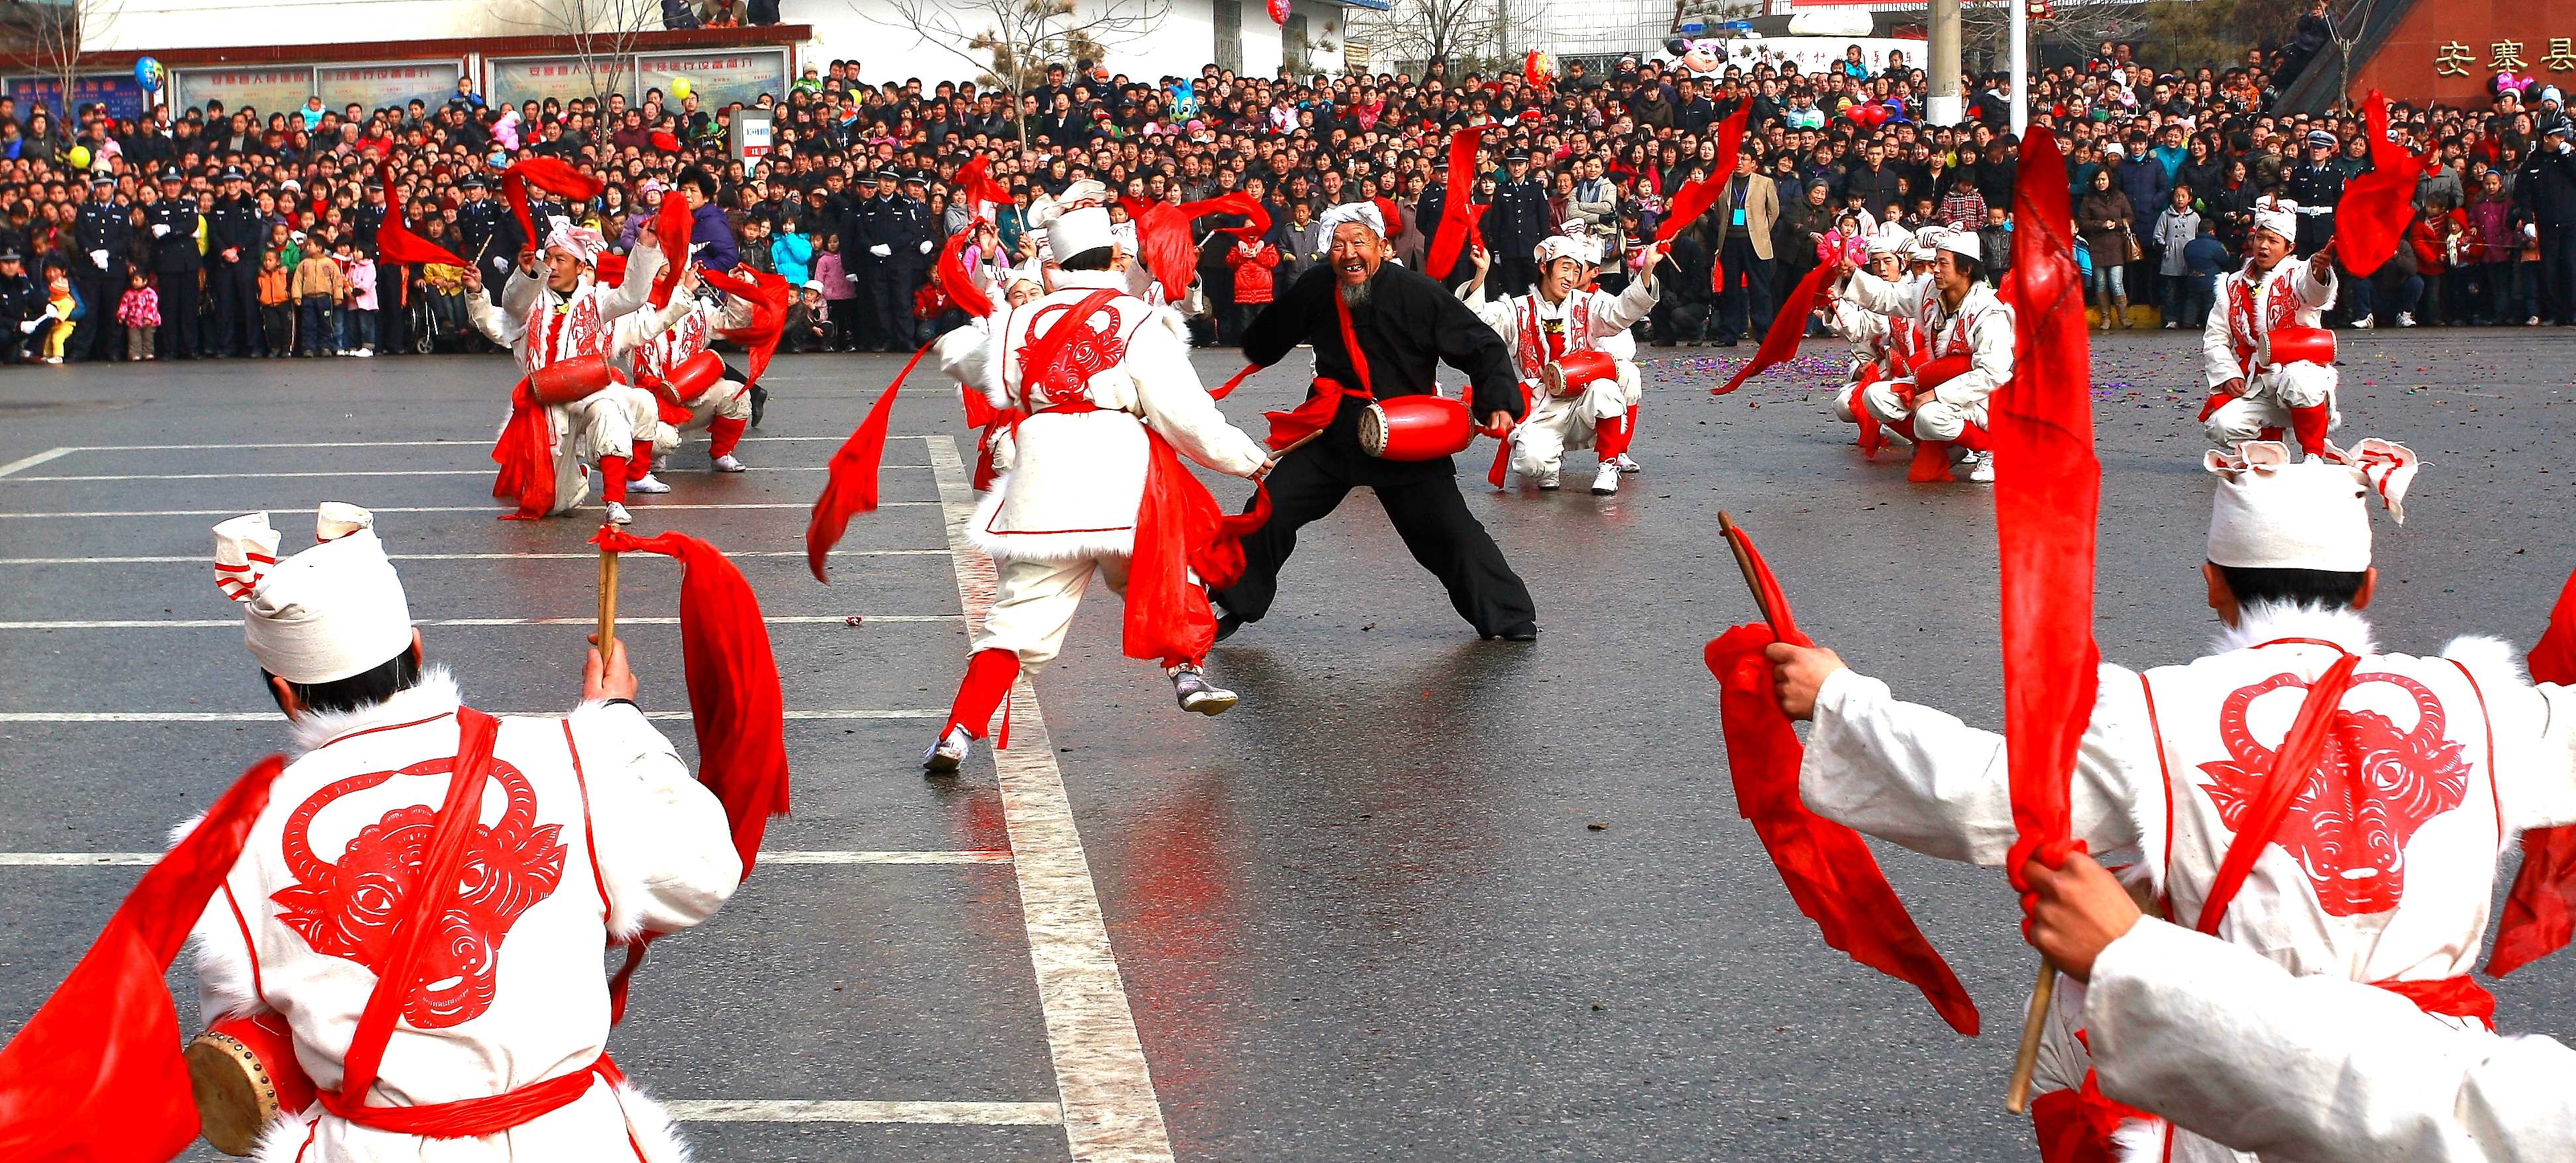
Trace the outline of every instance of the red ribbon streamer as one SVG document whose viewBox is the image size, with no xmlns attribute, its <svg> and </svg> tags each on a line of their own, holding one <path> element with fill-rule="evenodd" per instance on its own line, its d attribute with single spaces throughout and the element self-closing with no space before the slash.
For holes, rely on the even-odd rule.
<svg viewBox="0 0 2576 1163">
<path fill-rule="evenodd" d="M 1735 391 L 1752 376 L 1794 358 L 1801 343 L 1811 312 L 1824 284 L 1838 268 L 1832 264 L 1821 264 L 1808 272 L 1793 289 L 1775 316 L 1774 322 L 1751 361 L 1737 372 L 1721 387 L 1712 389 L 1712 395 L 1724 395 Z"/>
<path fill-rule="evenodd" d="M 2024 166 L 2014 194 L 2014 219 L 2025 243 L 2004 287 L 2016 314 L 2016 359 L 2013 377 L 1990 397 L 1991 439 L 1998 478 L 1995 487 L 2008 774 L 2016 835 L 2006 869 L 2017 890 L 2023 888 L 2022 867 L 2036 854 L 2046 854 L 2054 866 L 2071 835 L 2068 781 L 2097 696 L 2099 650 L 2092 634 L 2096 537 L 2101 482 L 2091 425 L 2089 350 L 2072 242 L 2072 214 L 2059 146 L 2045 127 L 2034 127 L 2024 141 Z"/>
<path fill-rule="evenodd" d="M 937 277 L 941 288 L 959 308 L 974 317 L 989 316 L 995 308 L 993 301 L 977 283 L 963 260 L 963 251 L 972 236 L 964 230 L 950 236 L 940 253 L 936 268 Z"/>
<path fill-rule="evenodd" d="M 554 509 L 555 491 L 551 426 L 545 407 L 536 401 L 529 381 L 524 376 L 512 392 L 512 411 L 490 456 L 498 466 L 492 496 L 514 500 L 515 510 L 502 516 L 503 520 L 533 520 L 545 517 Z"/>
<path fill-rule="evenodd" d="M 720 331 L 719 336 L 746 348 L 748 386 L 757 384 L 768 367 L 783 336 L 786 316 L 794 292 L 781 275 L 746 267 L 736 267 L 736 273 L 701 270 L 700 277 L 708 284 L 754 304 L 753 321 L 746 327 Z"/>
<path fill-rule="evenodd" d="M 1670 213 L 1658 226 L 1655 239 L 1658 243 L 1668 242 L 1712 207 L 1733 177 L 1738 155 L 1752 103 L 1748 101 L 1721 123 L 1715 162 L 1724 170 L 1686 185 L 1676 192 Z"/>
<path fill-rule="evenodd" d="M 1463 246 L 1473 230 L 1473 218 L 1477 207 L 1471 200 L 1476 175 L 1476 160 L 1482 137 L 1497 126 L 1485 125 L 1460 129 L 1450 137 L 1444 181 L 1445 195 L 1440 219 L 1435 228 L 1423 272 L 1436 280 L 1446 278 L 1451 272 Z"/>
<path fill-rule="evenodd" d="M 2576 932 L 2576 825 L 2527 830 L 2519 837 L 2524 859 L 2499 917 L 2497 937 L 2485 971 L 2498 978 L 2564 947 Z M 2576 573 L 2571 575 L 2558 597 L 2545 633 L 2527 656 L 2528 673 L 2535 683 L 2576 684 Z"/>
<path fill-rule="evenodd" d="M 407 225 L 389 161 L 378 162 L 378 180 L 387 192 L 387 211 L 377 236 L 379 259 L 397 265 L 443 264 L 462 268 L 472 266 L 448 249 L 430 242 L 413 232 Z"/>
<path fill-rule="evenodd" d="M 2334 253 L 2353 276 L 2368 278 L 2394 256 L 2413 213 L 2413 198 L 2425 161 L 2390 140 L 2388 133 L 2389 110 L 2385 96 L 2374 88 L 2364 107 L 2372 169 L 2349 180 L 2336 205 Z"/>
<path fill-rule="evenodd" d="M 905 379 L 931 349 L 927 345 L 914 353 L 852 434 L 834 454 L 827 467 L 827 485 L 812 509 L 806 534 L 809 568 L 818 581 L 828 585 L 827 555 L 845 531 L 850 518 L 858 512 L 872 511 L 878 506 L 880 466 L 888 433 L 891 407 Z"/>
</svg>

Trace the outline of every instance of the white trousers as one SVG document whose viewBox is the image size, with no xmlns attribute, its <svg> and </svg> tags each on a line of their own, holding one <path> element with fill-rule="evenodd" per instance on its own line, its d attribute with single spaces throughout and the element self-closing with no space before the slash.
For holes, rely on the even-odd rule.
<svg viewBox="0 0 2576 1163">
<path fill-rule="evenodd" d="M 1862 393 L 1863 406 L 1883 423 L 1893 423 L 1912 418 L 1915 433 L 1927 442 L 1955 441 L 1971 423 L 1981 429 L 1988 427 L 1988 410 L 1984 402 L 1961 405 L 1948 404 L 1932 398 L 1920 398 L 1914 408 L 1908 409 L 1896 392 L 1899 385 L 1911 389 L 1912 380 L 1883 380 L 1867 386 Z"/>
<path fill-rule="evenodd" d="M 1526 476 L 1558 471 L 1566 450 L 1593 447 L 1599 422 L 1625 415 L 1633 400 L 1620 379 L 1598 379 L 1571 396 L 1534 395 L 1530 413 L 1514 431 L 1513 470 Z M 1621 380 L 1632 376 L 1623 360 Z"/>
<path fill-rule="evenodd" d="M 580 436 L 580 458 L 590 462 L 603 457 L 629 457 L 639 433 L 655 433 L 659 424 L 658 411 L 651 393 L 631 386 L 612 384 L 573 404 L 559 405 L 567 414 L 570 430 Z"/>
<path fill-rule="evenodd" d="M 690 419 L 677 428 L 657 422 L 654 427 L 657 449 L 666 452 L 680 448 L 685 432 L 706 430 L 716 419 L 749 420 L 751 413 L 750 392 L 740 382 L 729 380 L 721 380 L 689 403 L 692 413 Z"/>
<path fill-rule="evenodd" d="M 1103 555 L 1063 561 L 997 560 L 998 593 L 972 646 L 973 651 L 997 649 L 1015 652 L 1024 670 L 1032 675 L 1057 656 L 1083 594 L 1095 571 L 1114 593 L 1124 595 L 1131 559 L 1124 555 Z"/>
<path fill-rule="evenodd" d="M 2291 409 L 2328 405 L 2330 429 L 2341 420 L 2334 410 L 2340 376 L 2334 367 L 2308 361 L 2277 365 L 2247 378 L 2245 394 L 2218 409 L 2205 423 L 2205 432 L 2213 447 L 2230 449 L 2239 442 L 2259 439 L 2264 428 L 2289 429 L 2292 425 Z"/>
</svg>

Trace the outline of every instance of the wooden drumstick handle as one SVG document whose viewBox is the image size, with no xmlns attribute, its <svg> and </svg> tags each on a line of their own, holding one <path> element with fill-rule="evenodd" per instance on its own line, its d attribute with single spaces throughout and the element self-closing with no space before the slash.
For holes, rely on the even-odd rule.
<svg viewBox="0 0 2576 1163">
<path fill-rule="evenodd" d="M 597 624 L 597 644 L 605 660 L 614 641 L 619 580 L 619 552 L 602 547 L 599 557 Z"/>
<path fill-rule="evenodd" d="M 1772 628 L 1776 640 L 1779 636 L 1778 621 L 1759 582 L 1750 557 L 1744 548 L 1743 540 L 1738 527 L 1728 512 L 1720 511 L 1718 518 L 1721 530 L 1766 624 Z"/>
<path fill-rule="evenodd" d="M 2045 1022 L 2052 1008 L 2058 971 L 2052 960 L 2043 957 L 2017 1051 L 2007 1093 L 2006 1108 L 2009 1113 L 2020 1115 L 2028 1111 L 2037 1051 Z"/>
</svg>

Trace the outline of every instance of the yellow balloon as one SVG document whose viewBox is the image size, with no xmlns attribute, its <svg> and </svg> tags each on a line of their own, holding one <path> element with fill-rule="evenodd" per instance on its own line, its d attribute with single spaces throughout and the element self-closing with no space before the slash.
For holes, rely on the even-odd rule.
<svg viewBox="0 0 2576 1163">
<path fill-rule="evenodd" d="M 73 145 L 67 152 L 67 160 L 72 167 L 84 169 L 88 167 L 92 159 L 91 151 L 86 147 L 81 145 Z"/>
<path fill-rule="evenodd" d="M 693 90 L 690 81 L 685 77 L 679 77 L 673 79 L 670 85 L 670 92 L 675 99 L 686 100 Z"/>
</svg>

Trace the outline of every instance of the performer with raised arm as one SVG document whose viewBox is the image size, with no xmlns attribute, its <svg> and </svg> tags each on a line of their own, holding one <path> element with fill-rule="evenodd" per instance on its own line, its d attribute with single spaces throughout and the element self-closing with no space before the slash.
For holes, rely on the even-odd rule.
<svg viewBox="0 0 2576 1163">
<path fill-rule="evenodd" d="M 1823 312 L 1828 331 L 1852 345 L 1851 362 L 1843 386 L 1833 397 L 1832 410 L 1836 418 L 1860 427 L 1858 443 L 1866 453 L 1874 453 L 1883 440 L 1881 423 L 1862 402 L 1865 390 L 1877 382 L 1910 376 L 1922 359 L 1922 332 L 1910 316 L 1881 315 L 1828 288 L 1829 301 Z M 1906 249 L 1873 233 L 1868 246 L 1868 273 L 1884 281 L 1895 282 L 1913 277 L 1905 271 Z"/>
<path fill-rule="evenodd" d="M 1950 478 L 1954 458 L 1970 482 L 1992 482 L 1994 470 L 1987 439 L 1987 399 L 2013 374 L 2015 325 L 2012 307 L 2002 302 L 1984 279 L 1978 236 L 1964 231 L 1940 231 L 1933 244 L 1937 252 L 1930 278 L 1893 282 L 1857 269 L 1845 260 L 1847 279 L 1840 294 L 1862 309 L 1910 323 L 1925 338 L 1924 361 L 1909 377 L 1879 381 L 1861 390 L 1861 402 L 1874 418 L 1895 428 L 1916 445 L 1909 479 L 1924 483 Z"/>
<path fill-rule="evenodd" d="M 2244 267 L 2221 275 L 2215 292 L 2219 309 L 2210 311 L 2203 334 L 2205 381 L 2211 394 L 2200 415 L 2212 446 L 2223 449 L 2245 440 L 2277 440 L 2286 429 L 2309 457 L 2323 454 L 2335 422 L 2338 383 L 2332 334 L 2321 326 L 2321 314 L 2335 304 L 2339 287 L 2331 249 L 2301 261 L 2292 255 L 2301 220 L 2295 204 L 2269 199 L 2257 204 Z"/>
<path fill-rule="evenodd" d="M 1267 524 L 1243 540 L 1246 564 L 1241 582 L 1216 594 L 1221 637 L 1268 614 L 1277 593 L 1277 574 L 1292 552 L 1298 529 L 1332 512 L 1353 487 L 1370 487 L 1415 559 L 1442 581 L 1455 608 L 1483 637 L 1530 642 L 1538 633 L 1536 609 L 1527 589 L 1459 494 L 1451 455 L 1402 462 L 1370 454 L 1360 443 L 1361 422 L 1371 403 L 1437 394 L 1435 363 L 1444 362 L 1468 375 L 1468 410 L 1490 433 L 1505 433 L 1526 413 L 1508 345 L 1439 282 L 1386 260 L 1390 252 L 1381 211 L 1366 201 L 1331 206 L 1321 217 L 1321 230 L 1331 241 L 1327 262 L 1304 275 L 1255 319 L 1245 333 L 1243 353 L 1254 366 L 1274 365 L 1304 343 L 1313 347 L 1315 387 L 1296 412 L 1274 414 L 1274 444 L 1284 436 L 1279 423 L 1322 436 L 1283 458 L 1267 483 L 1275 510 Z M 1453 446 L 1463 451 L 1469 434 L 1461 431 Z"/>
<path fill-rule="evenodd" d="M 628 469 L 636 478 L 629 487 L 648 493 L 667 492 L 669 487 L 651 475 L 651 456 L 658 451 L 676 451 L 689 431 L 707 430 L 712 469 L 720 473 L 741 473 L 748 467 L 734 455 L 753 415 L 751 386 L 709 349 L 718 331 L 737 331 L 752 326 L 756 303 L 703 286 L 676 321 L 632 346 L 635 385 L 656 397 L 660 410 L 649 440 Z M 659 313 L 638 311 L 617 322 L 622 338 L 659 322 Z"/>
<path fill-rule="evenodd" d="M 640 326 L 618 327 L 619 321 L 650 306 L 652 283 L 664 264 L 660 245 L 649 228 L 642 232 L 618 284 L 597 282 L 593 268 L 606 243 L 597 231 L 553 217 L 541 253 L 523 254 L 517 272 L 504 283 L 498 304 L 481 295 L 465 296 L 469 320 L 493 342 L 510 347 L 528 377 L 513 398 L 514 414 L 497 457 L 505 459 L 496 493 L 517 495 L 521 517 L 547 516 L 577 507 L 587 491 L 588 462 L 598 464 L 607 523 L 626 524 L 632 520 L 623 503 L 631 481 L 645 476 L 659 413 L 652 394 L 621 381 L 613 368 L 647 338 L 666 330 L 691 308 L 697 283 L 694 268 L 682 272 L 679 293 Z M 505 458 L 536 443 L 512 439 L 508 432 L 541 425 L 547 464 Z M 543 373 L 558 367 L 562 386 L 541 395 L 532 386 Z M 668 491 L 654 480 L 647 491 Z"/>
<path fill-rule="evenodd" d="M 612 941 L 688 929 L 711 917 L 745 872 L 722 806 L 641 712 L 622 642 L 589 651 L 580 706 L 566 717 L 493 717 L 463 706 L 455 680 L 426 660 L 402 585 L 366 510 L 335 503 L 320 507 L 317 546 L 284 558 L 264 512 L 215 527 L 216 580 L 243 608 L 249 649 L 301 752 L 275 781 L 234 866 L 194 929 L 205 1016 L 219 1032 L 250 1019 L 280 1032 L 281 1069 L 301 1068 L 318 1095 L 280 1110 L 259 1136 L 261 1160 L 682 1160 L 685 1155 L 662 1108 L 636 1091 L 604 1052 L 613 1012 L 600 954 Z M 442 837 L 463 831 L 462 885 L 427 882 Z M 406 974 L 400 964 L 406 932 L 423 936 Z"/>
<path fill-rule="evenodd" d="M 1529 411 L 1512 435 L 1511 470 L 1543 490 L 1559 489 L 1563 455 L 1570 449 L 1597 448 L 1600 462 L 1590 491 L 1599 496 L 1617 493 L 1630 435 L 1629 419 L 1642 380 L 1635 362 L 1604 346 L 1604 341 L 1620 337 L 1654 308 L 1661 287 L 1654 270 L 1661 247 L 1649 244 L 1638 277 L 1618 296 L 1609 295 L 1589 285 L 1602 258 L 1602 243 L 1577 222 L 1566 232 L 1547 237 L 1535 249 L 1540 275 L 1529 294 L 1491 299 L 1484 294 L 1491 258 L 1481 247 L 1472 253 L 1476 274 L 1458 296 L 1510 345 Z"/>
<path fill-rule="evenodd" d="M 944 372 L 981 390 L 992 407 L 1024 414 L 994 435 L 1007 468 L 969 518 L 968 536 L 997 563 L 999 591 L 980 631 L 949 717 L 922 766 L 933 775 L 955 772 L 987 729 L 1022 670 L 1034 671 L 1056 657 L 1083 593 L 1095 573 L 1126 599 L 1125 650 L 1162 662 L 1182 710 L 1215 716 L 1237 704 L 1236 693 L 1209 684 L 1202 665 L 1216 628 L 1195 580 L 1182 528 L 1218 517 L 1213 501 L 1174 454 L 1231 475 L 1258 479 L 1270 466 L 1262 444 L 1225 421 L 1189 363 L 1186 323 L 1170 309 L 1153 307 L 1127 292 L 1108 212 L 1094 205 L 1054 214 L 1045 232 L 1056 262 L 1047 269 L 1048 294 L 1000 308 L 980 343 L 952 335 L 938 346 Z"/>
<path fill-rule="evenodd" d="M 2129 866 L 2170 918 L 2250 948 L 2295 973 L 2334 974 L 2399 994 L 2461 1029 L 2485 1024 L 2494 1002 L 2469 974 L 2486 929 L 2500 858 L 2521 831 L 2576 820 L 2576 749 L 2569 746 L 2576 691 L 2530 684 L 2502 642 L 2462 638 L 2435 658 L 2381 652 L 2362 613 L 2376 592 L 2367 504 L 2379 497 L 2396 515 L 2416 462 L 2405 447 L 2370 439 L 2343 461 L 2294 460 L 2280 443 L 2253 443 L 2207 460 L 2219 480 L 2203 568 L 2210 605 L 2226 626 L 2216 654 L 2143 673 L 2105 664 L 2069 786 L 2072 839 Z M 1815 721 L 1800 776 L 1801 798 L 1818 814 L 1929 855 L 1995 867 L 2016 839 L 2002 736 L 1970 728 L 1944 711 L 1898 700 L 1885 684 L 1848 669 L 1832 651 L 1776 643 L 1768 648 L 1783 713 Z M 2058 991 L 2061 1036 L 2043 1047 L 2041 1070 L 2058 1084 L 2032 1107 L 2047 1143 L 2069 1125 L 2127 1123 L 2118 1136 L 2134 1158 L 2213 1163 L 2236 1158 L 2228 1149 L 2103 1102 L 2086 1078 L 2081 991 Z M 2313 690 L 2330 693 L 2332 734 L 2312 767 L 2283 773 L 2297 782 L 2281 812 L 2264 817 L 2275 762 Z"/>
</svg>

